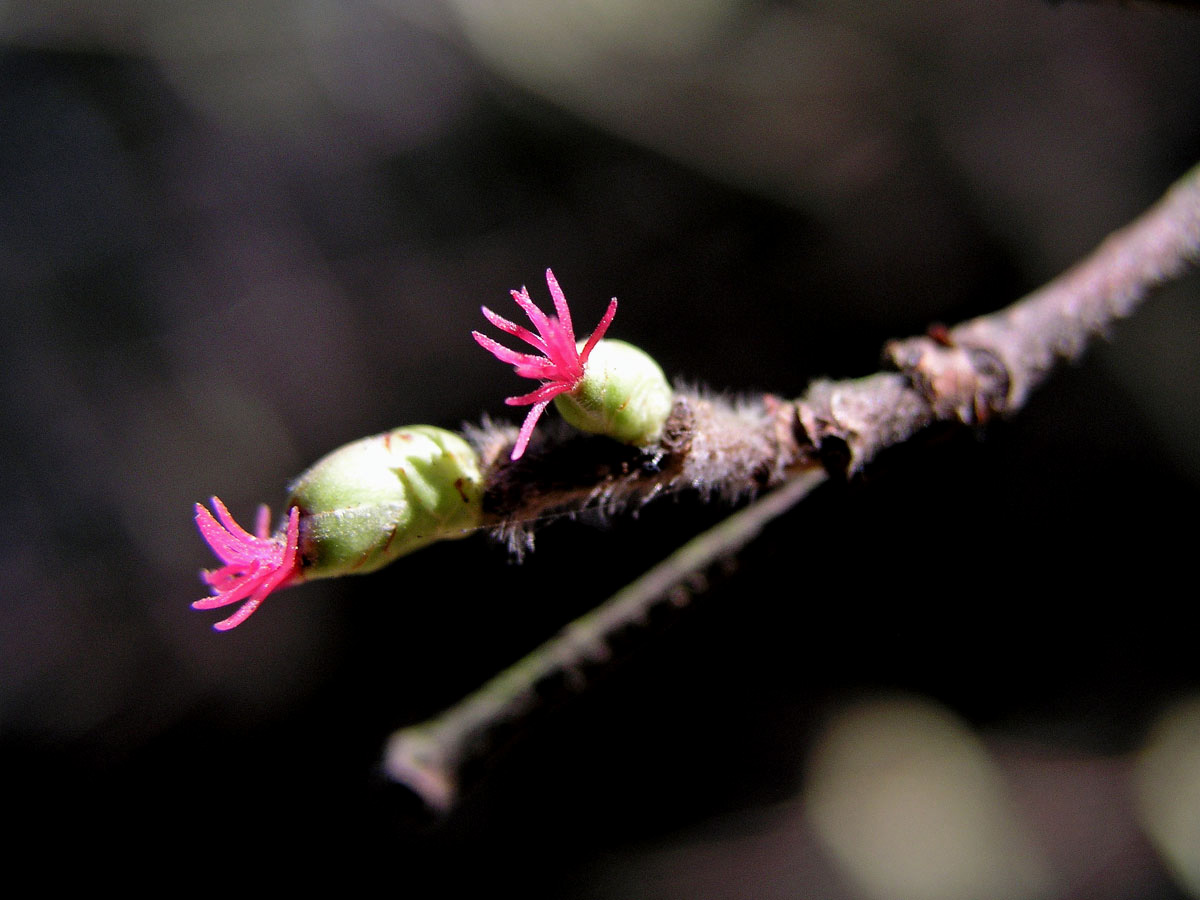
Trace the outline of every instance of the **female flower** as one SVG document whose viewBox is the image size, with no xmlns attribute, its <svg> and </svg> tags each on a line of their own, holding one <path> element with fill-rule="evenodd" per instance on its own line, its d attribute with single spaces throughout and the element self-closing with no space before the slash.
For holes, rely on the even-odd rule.
<svg viewBox="0 0 1200 900">
<path fill-rule="evenodd" d="M 202 535 L 224 566 L 201 574 L 214 595 L 192 604 L 203 611 L 244 601 L 237 613 L 214 626 L 223 632 L 239 625 L 276 589 L 305 581 L 374 571 L 404 555 L 436 541 L 463 538 L 481 524 L 483 485 L 477 452 L 461 436 L 437 427 L 416 425 L 397 429 L 349 443 L 325 456 L 294 481 L 289 490 L 287 525 L 273 536 L 269 535 L 269 510 L 260 506 L 255 535 L 239 527 L 219 499 L 211 500 L 217 517 L 197 503 L 196 522 Z"/>
<path fill-rule="evenodd" d="M 212 588 L 213 596 L 193 602 L 193 608 L 203 610 L 218 608 L 244 601 L 237 613 L 213 626 L 219 631 L 230 630 L 245 621 L 274 590 L 302 581 L 301 566 L 298 554 L 299 536 L 299 509 L 291 507 L 285 530 L 273 536 L 269 534 L 269 508 L 265 505 L 260 506 L 256 526 L 256 534 L 250 534 L 240 527 L 219 499 L 212 497 L 216 518 L 201 504 L 196 504 L 195 520 L 203 537 L 224 565 L 219 569 L 204 571 L 201 579 Z"/>
<path fill-rule="evenodd" d="M 510 293 L 538 330 L 537 335 L 483 307 L 483 314 L 493 325 L 529 344 L 543 355 L 516 352 L 477 332 L 471 334 L 480 345 L 502 361 L 513 365 L 518 375 L 544 382 L 539 388 L 527 394 L 506 399 L 507 405 L 532 405 L 519 434 L 510 458 L 515 460 L 523 456 L 538 418 L 552 399 L 568 423 L 584 431 L 605 435 L 627 444 L 648 446 L 658 439 L 673 404 L 673 392 L 658 364 L 642 350 L 619 340 L 601 340 L 618 309 L 615 297 L 588 341 L 576 343 L 567 302 L 551 270 L 547 269 L 546 277 L 558 317 L 548 316 L 534 304 L 525 288 Z"/>
<path fill-rule="evenodd" d="M 477 331 L 472 332 L 473 339 L 502 361 L 513 365 L 518 376 L 544 381 L 543 385 L 530 393 L 505 399 L 508 405 L 533 405 L 521 428 L 510 459 L 516 460 L 523 455 L 537 421 L 553 397 L 575 390 L 584 377 L 586 364 L 591 352 L 604 335 L 616 312 L 617 300 L 613 298 L 599 324 L 581 350 L 577 346 L 569 309 L 564 295 L 552 271 L 547 268 L 546 278 L 558 317 L 546 315 L 532 300 L 526 288 L 509 292 L 538 330 L 537 335 L 482 306 L 482 312 L 491 323 L 503 331 L 521 339 L 540 352 L 541 356 L 513 351 Z"/>
</svg>

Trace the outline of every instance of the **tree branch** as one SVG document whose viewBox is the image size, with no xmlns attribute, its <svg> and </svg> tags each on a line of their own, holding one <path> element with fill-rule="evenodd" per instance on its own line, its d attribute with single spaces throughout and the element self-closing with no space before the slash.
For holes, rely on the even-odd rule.
<svg viewBox="0 0 1200 900">
<path fill-rule="evenodd" d="M 788 473 L 818 465 L 843 475 L 856 473 L 882 449 L 904 441 L 936 420 L 952 420 L 971 424 L 1018 411 L 1059 359 L 1077 359 L 1092 336 L 1105 331 L 1114 320 L 1128 315 L 1154 290 L 1200 262 L 1200 165 L 1175 183 L 1161 200 L 1131 224 L 1110 236 L 1086 259 L 1050 283 L 1002 311 L 924 336 L 891 342 L 884 356 L 899 370 L 846 381 L 819 380 L 795 403 L 772 395 L 737 401 L 696 391 L 680 391 L 664 436 L 658 446 L 638 451 L 605 439 L 560 436 L 537 444 L 517 463 L 507 461 L 515 430 L 487 424 L 472 434 L 485 462 L 487 520 L 517 545 L 532 545 L 527 525 L 548 513 L 643 503 L 662 492 L 690 488 L 736 500 L 783 481 Z"/>
<path fill-rule="evenodd" d="M 965 422 L 980 421 L 995 413 L 1010 414 L 1020 409 L 1059 359 L 1078 359 L 1091 338 L 1106 331 L 1114 321 L 1129 315 L 1153 290 L 1179 277 L 1200 261 L 1200 169 L 1198 165 L 1172 186 L 1163 198 L 1135 221 L 1107 238 L 1089 257 L 1053 281 L 1004 310 L 969 321 L 935 337 L 920 337 L 892 343 L 887 350 L 889 357 L 920 389 L 938 418 L 956 418 Z"/>
<path fill-rule="evenodd" d="M 1109 237 L 1089 257 L 1042 288 L 1004 310 L 946 329 L 889 344 L 885 355 L 899 370 L 847 381 L 818 381 L 795 403 L 772 396 L 738 403 L 693 391 L 680 392 L 661 444 L 638 451 L 605 439 L 561 438 L 535 446 L 516 464 L 506 460 L 515 430 L 486 424 L 471 435 L 484 457 L 488 487 L 484 505 L 490 522 L 516 545 L 532 545 L 527 523 L 549 512 L 645 502 L 662 492 L 686 487 L 735 498 L 781 483 L 785 485 L 688 544 L 654 569 L 440 716 L 396 732 L 389 741 L 384 766 L 391 777 L 411 787 L 432 808 L 445 811 L 456 802 L 462 765 L 487 747 L 500 725 L 511 724 L 535 704 L 537 686 L 559 675 L 578 682 L 584 669 L 607 658 L 612 637 L 627 626 L 645 620 L 649 611 L 714 562 L 744 546 L 769 521 L 803 497 L 824 478 L 821 468 L 841 477 L 857 472 L 881 450 L 904 441 L 936 420 L 973 423 L 1018 411 L 1059 359 L 1077 359 L 1091 338 L 1131 312 L 1154 290 L 1200 263 L 1200 166 L 1195 167 L 1169 189 L 1163 198 L 1135 221 Z"/>
</svg>

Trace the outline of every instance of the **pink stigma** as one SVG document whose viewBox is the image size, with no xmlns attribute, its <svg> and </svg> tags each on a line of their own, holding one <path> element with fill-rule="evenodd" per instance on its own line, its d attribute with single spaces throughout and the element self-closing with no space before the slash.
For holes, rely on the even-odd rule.
<svg viewBox="0 0 1200 900">
<path fill-rule="evenodd" d="M 214 496 L 212 503 L 216 518 L 201 504 L 196 504 L 195 521 L 203 537 L 223 564 L 221 568 L 202 572 L 201 578 L 212 590 L 213 596 L 193 602 L 193 608 L 204 610 L 218 608 L 244 601 L 235 614 L 213 625 L 217 630 L 228 631 L 245 621 L 274 590 L 302 581 L 298 556 L 299 510 L 296 506 L 290 510 L 285 531 L 274 536 L 269 535 L 269 508 L 260 505 L 256 523 L 256 534 L 251 535 L 239 526 L 220 500 Z"/>
<path fill-rule="evenodd" d="M 477 331 L 472 332 L 473 339 L 501 361 L 512 365 L 518 375 L 544 382 L 541 386 L 528 394 L 506 398 L 507 405 L 533 405 L 523 423 L 511 456 L 512 461 L 519 459 L 525 451 L 537 421 L 553 397 L 574 390 L 584 376 L 584 369 L 591 351 L 604 335 L 617 311 L 617 299 L 613 298 L 600 322 L 581 351 L 577 347 L 568 304 L 551 269 L 546 269 L 546 279 L 558 316 L 547 316 L 532 300 L 526 288 L 509 292 L 537 329 L 537 334 L 498 315 L 485 307 L 481 308 L 485 318 L 499 329 L 518 338 L 533 347 L 540 355 L 513 351 Z"/>
</svg>

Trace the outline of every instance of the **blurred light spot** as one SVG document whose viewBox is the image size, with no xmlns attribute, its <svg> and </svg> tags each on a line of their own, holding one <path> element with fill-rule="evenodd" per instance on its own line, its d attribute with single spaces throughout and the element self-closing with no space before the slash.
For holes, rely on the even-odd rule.
<svg viewBox="0 0 1200 900">
<path fill-rule="evenodd" d="M 1193 697 L 1169 710 L 1156 723 L 1138 761 L 1135 776 L 1136 796 L 1140 817 L 1149 836 L 1174 876 L 1190 895 L 1200 898 L 1200 697 Z"/>
<path fill-rule="evenodd" d="M 945 710 L 915 699 L 869 703 L 843 712 L 828 727 L 816 745 L 809 766 L 805 796 L 813 826 L 833 856 L 868 896 L 885 900 L 950 900 L 996 898 L 1015 900 L 1044 895 L 1044 871 L 1011 816 L 1006 789 L 980 741 Z"/>
<path fill-rule="evenodd" d="M 459 14 L 472 41 L 489 56 L 536 80 L 588 81 L 590 69 L 603 64 L 614 53 L 623 52 L 635 57 L 669 59 L 689 56 L 712 41 L 734 6 L 727 0 L 661 0 L 652 4 L 636 0 L 522 0 L 502 4 L 486 0 L 450 0 L 450 4 Z"/>
</svg>

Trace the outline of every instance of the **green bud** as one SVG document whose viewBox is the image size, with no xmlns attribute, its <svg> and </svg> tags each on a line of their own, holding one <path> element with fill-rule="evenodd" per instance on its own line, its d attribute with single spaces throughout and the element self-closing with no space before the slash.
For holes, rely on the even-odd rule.
<svg viewBox="0 0 1200 900">
<path fill-rule="evenodd" d="M 431 426 L 410 426 L 356 441 L 331 452 L 298 478 L 291 487 L 287 505 L 299 507 L 301 517 L 300 540 L 305 579 L 369 572 L 383 567 L 399 557 L 438 540 L 461 538 L 481 521 L 483 487 L 477 454 L 465 440 L 451 432 Z"/>
<path fill-rule="evenodd" d="M 672 409 L 673 391 L 662 370 L 648 354 L 631 344 L 618 340 L 602 340 L 593 347 L 587 360 L 584 376 L 573 390 L 554 397 L 554 404 L 566 421 L 580 430 L 606 435 L 627 444 L 644 447 L 657 440 Z"/>
</svg>

